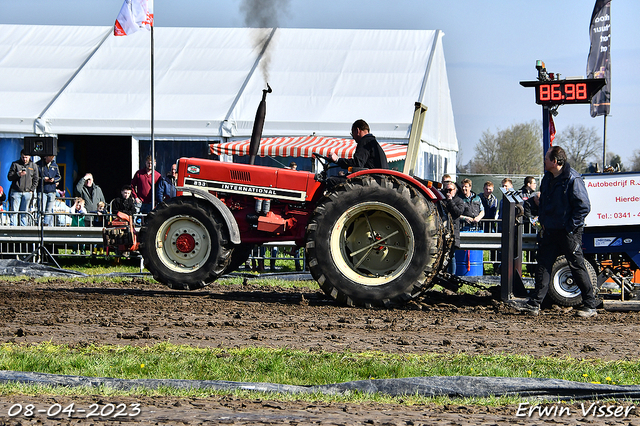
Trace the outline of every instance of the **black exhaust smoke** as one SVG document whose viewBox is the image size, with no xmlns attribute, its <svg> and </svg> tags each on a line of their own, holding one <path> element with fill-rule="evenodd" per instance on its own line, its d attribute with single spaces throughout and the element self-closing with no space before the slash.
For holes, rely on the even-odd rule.
<svg viewBox="0 0 640 426">
<path fill-rule="evenodd" d="M 267 94 L 273 91 L 267 82 L 267 89 L 263 89 L 263 95 L 258 107 L 250 141 L 250 159 L 249 164 L 252 165 L 255 163 L 255 159 L 258 152 L 262 135 L 266 113 L 266 98 Z"/>
</svg>

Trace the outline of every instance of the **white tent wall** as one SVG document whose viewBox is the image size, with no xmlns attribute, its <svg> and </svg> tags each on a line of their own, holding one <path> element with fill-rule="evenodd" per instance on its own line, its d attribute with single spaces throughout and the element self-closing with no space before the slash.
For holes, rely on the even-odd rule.
<svg viewBox="0 0 640 426">
<path fill-rule="evenodd" d="M 278 29 L 262 62 L 268 60 L 269 83 L 274 90 L 274 94 L 268 96 L 267 119 L 265 123 L 265 136 L 291 136 L 303 131 L 329 137 L 348 137 L 352 122 L 362 117 L 371 125 L 373 133 L 379 138 L 408 139 L 414 104 L 418 99 L 424 78 L 435 31 L 345 30 L 324 30 Z M 236 136 L 250 136 L 256 108 L 265 86 L 265 78 L 258 69 L 251 77 L 231 117 L 237 124 Z"/>
<path fill-rule="evenodd" d="M 0 25 L 0 134 L 12 133 L 25 134 L 33 134 L 35 121 L 67 83 L 100 43 L 108 30 L 104 27 L 67 27 L 43 26 Z"/>
<path fill-rule="evenodd" d="M 430 68 L 425 91 L 421 102 L 428 107 L 422 134 L 422 142 L 416 168 L 416 175 L 439 181 L 444 173 L 455 176 L 456 170 L 456 160 L 458 145 L 445 61 L 442 42 L 443 33 L 439 31 L 439 36 L 434 45 L 435 50 Z"/>
<path fill-rule="evenodd" d="M 167 28 L 157 28 L 154 32 L 155 56 L 155 135 L 159 138 L 186 137 L 219 137 L 221 124 L 257 56 L 254 49 L 246 39 L 246 31 L 237 29 Z M 50 133 L 72 133 L 84 129 L 84 133 L 115 134 L 134 134 L 141 138 L 150 134 L 150 32 L 143 31 L 127 37 L 110 37 L 45 115 Z"/>
<path fill-rule="evenodd" d="M 249 138 L 256 112 L 267 78 L 274 91 L 268 98 L 264 137 L 310 135 L 348 137 L 352 121 L 364 118 L 381 141 L 407 144 L 415 101 L 421 101 L 428 106 L 417 170 L 419 176 L 436 179 L 443 173 L 455 171 L 455 154 L 458 148 L 441 39 L 444 33 L 438 31 L 386 30 L 260 29 L 238 28 L 155 28 L 155 137 L 159 140 L 225 140 Z M 21 137 L 27 134 L 130 136 L 142 140 L 150 138 L 150 33 L 144 30 L 127 37 L 113 37 L 111 27 L 83 27 L 0 25 L 0 136 Z M 272 37 L 263 56 L 256 41 L 260 36 Z M 429 155 L 439 156 L 438 161 L 429 160 Z"/>
</svg>

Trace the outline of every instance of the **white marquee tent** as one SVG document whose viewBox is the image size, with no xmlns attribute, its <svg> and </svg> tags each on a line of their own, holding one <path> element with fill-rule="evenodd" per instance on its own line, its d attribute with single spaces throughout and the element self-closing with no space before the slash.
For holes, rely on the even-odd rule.
<svg viewBox="0 0 640 426">
<path fill-rule="evenodd" d="M 267 80 L 274 92 L 267 97 L 267 113 L 263 137 L 312 136 L 348 138 L 352 121 L 364 118 L 381 142 L 407 144 L 415 101 L 428 106 L 416 172 L 418 176 L 437 179 L 445 172 L 455 173 L 455 157 L 458 149 L 444 56 L 441 31 L 214 28 L 155 28 L 155 88 L 154 131 L 156 140 L 198 140 L 223 142 L 246 139 L 250 136 L 257 107 Z M 32 135 L 105 135 L 131 136 L 133 141 L 150 138 L 150 33 L 144 30 L 127 37 L 114 37 L 110 27 L 0 25 L 0 138 L 19 138 Z M 266 40 L 266 51 L 256 40 Z"/>
</svg>

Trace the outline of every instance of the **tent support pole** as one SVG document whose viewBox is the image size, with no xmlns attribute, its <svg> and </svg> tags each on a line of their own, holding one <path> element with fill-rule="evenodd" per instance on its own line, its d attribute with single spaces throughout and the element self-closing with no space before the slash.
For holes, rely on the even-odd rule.
<svg viewBox="0 0 640 426">
<path fill-rule="evenodd" d="M 154 27 L 152 24 L 151 29 L 151 42 L 150 53 L 151 51 L 150 60 L 151 64 L 150 65 L 151 70 L 150 74 L 151 94 L 150 98 L 151 108 L 151 119 L 150 123 L 151 139 L 151 153 L 152 161 L 151 180 L 152 184 L 151 191 L 152 194 L 151 205 L 152 210 L 156 205 L 155 188 L 155 171 L 156 159 L 155 154 L 154 115 Z"/>
</svg>

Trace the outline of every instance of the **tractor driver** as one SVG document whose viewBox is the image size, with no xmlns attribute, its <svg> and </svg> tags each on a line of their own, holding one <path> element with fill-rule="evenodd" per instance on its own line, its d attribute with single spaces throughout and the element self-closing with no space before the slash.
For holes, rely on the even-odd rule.
<svg viewBox="0 0 640 426">
<path fill-rule="evenodd" d="M 348 169 L 349 167 L 371 169 L 375 168 L 384 169 L 388 169 L 388 164 L 386 156 L 383 150 L 373 134 L 370 133 L 369 125 L 363 120 L 359 119 L 354 122 L 351 129 L 351 134 L 357 145 L 353 158 L 349 159 L 339 158 L 335 152 L 331 153 L 330 159 L 344 169 Z M 339 176 L 332 176 L 327 181 L 328 186 L 332 187 L 345 181 L 347 177 Z"/>
</svg>

